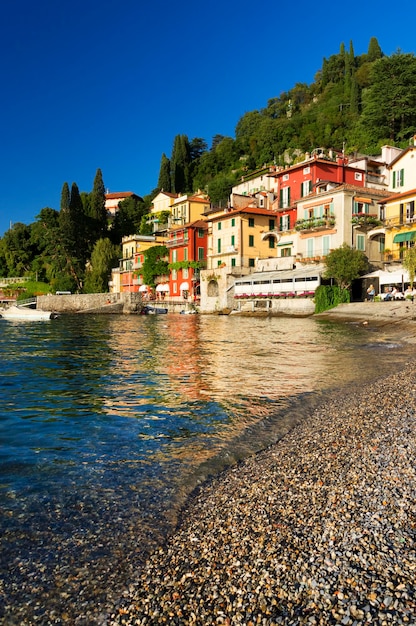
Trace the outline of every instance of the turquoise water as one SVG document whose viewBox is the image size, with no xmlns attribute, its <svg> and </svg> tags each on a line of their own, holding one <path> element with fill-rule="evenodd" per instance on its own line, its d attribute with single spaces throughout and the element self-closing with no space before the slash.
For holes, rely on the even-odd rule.
<svg viewBox="0 0 416 626">
<path fill-rule="evenodd" d="M 354 324 L 332 324 L 303 319 L 168 315 L 164 316 L 64 316 L 48 322 L 0 322 L 0 439 L 1 571 L 5 590 L 0 617 L 6 624 L 31 623 L 55 623 L 50 615 L 78 616 L 78 623 L 106 623 L 103 616 L 135 574 L 149 549 L 161 541 L 175 521 L 177 511 L 187 494 L 211 474 L 277 440 L 334 388 L 372 383 L 370 379 L 401 367 L 413 350 L 387 334 Z"/>
</svg>

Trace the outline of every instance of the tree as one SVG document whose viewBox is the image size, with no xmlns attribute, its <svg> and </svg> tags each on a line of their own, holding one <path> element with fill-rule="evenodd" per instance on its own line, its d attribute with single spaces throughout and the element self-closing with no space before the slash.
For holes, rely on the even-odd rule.
<svg viewBox="0 0 416 626">
<path fill-rule="evenodd" d="M 103 237 L 107 231 L 107 212 L 105 206 L 105 189 L 101 169 L 98 168 L 94 179 L 93 188 L 90 199 L 90 215 L 92 220 L 93 236 L 93 241 Z"/>
<path fill-rule="evenodd" d="M 7 268 L 7 274 L 9 277 L 18 276 L 26 276 L 30 271 L 35 254 L 35 250 L 31 241 L 31 227 L 17 221 L 4 235 L 3 240 L 3 246 L 4 258 Z"/>
<path fill-rule="evenodd" d="M 398 52 L 389 57 L 383 57 L 373 64 L 371 70 L 371 85 L 367 91 L 364 99 L 363 122 L 371 136 L 396 141 L 407 139 L 414 134 L 416 127 L 416 57 L 412 54 L 403 54 Z"/>
<path fill-rule="evenodd" d="M 372 62 L 381 58 L 382 58 L 383 54 L 380 46 L 376 37 L 372 37 L 370 40 L 368 48 L 367 57 L 368 62 Z"/>
<path fill-rule="evenodd" d="M 333 278 L 341 289 L 349 289 L 353 281 L 368 270 L 368 260 L 364 253 L 358 250 L 352 248 L 345 243 L 342 246 L 329 253 L 325 258 L 326 269 L 325 274 L 325 278 Z"/>
<path fill-rule="evenodd" d="M 185 135 L 177 135 L 174 140 L 173 148 L 171 158 L 171 191 L 175 193 L 184 193 L 192 190 L 192 186 L 190 178 L 190 147 L 188 137 Z"/>
<path fill-rule="evenodd" d="M 161 159 L 160 169 L 159 173 L 158 184 L 158 188 L 166 192 L 171 192 L 171 165 L 170 161 L 167 156 L 163 152 Z"/>
<path fill-rule="evenodd" d="M 63 210 L 69 209 L 70 199 L 70 192 L 69 187 L 67 182 L 64 182 L 61 192 L 60 208 Z"/>
<path fill-rule="evenodd" d="M 59 212 L 49 207 L 44 207 L 36 217 L 36 221 L 31 225 L 31 240 L 37 251 L 36 257 L 32 265 L 32 274 L 37 275 L 38 280 L 49 280 L 52 275 L 62 270 L 62 246 L 60 234 L 59 219 Z"/>
<path fill-rule="evenodd" d="M 416 269 L 416 247 L 412 247 L 405 250 L 403 257 L 403 266 L 407 271 L 409 276 L 409 280 L 411 288 L 413 289 L 413 284 L 415 279 Z"/>
<path fill-rule="evenodd" d="M 100 239 L 96 242 L 91 256 L 91 260 L 85 276 L 84 292 L 89 293 L 103 293 L 108 292 L 108 282 L 111 276 L 111 271 L 114 266 L 118 266 L 118 261 L 120 254 L 120 247 L 112 244 L 109 238 Z"/>
<path fill-rule="evenodd" d="M 150 247 L 144 254 L 145 258 L 141 270 L 145 284 L 154 287 L 155 285 L 155 278 L 161 276 L 165 276 L 169 274 L 168 265 L 168 249 L 162 245 Z"/>
<path fill-rule="evenodd" d="M 68 208 L 61 208 L 59 215 L 59 223 L 61 235 L 62 248 L 65 259 L 65 268 L 62 273 L 69 275 L 76 284 L 78 289 L 80 289 L 87 256 L 86 253 L 86 235 L 85 216 L 83 206 L 78 187 L 74 182 L 71 188 L 71 194 Z"/>
</svg>

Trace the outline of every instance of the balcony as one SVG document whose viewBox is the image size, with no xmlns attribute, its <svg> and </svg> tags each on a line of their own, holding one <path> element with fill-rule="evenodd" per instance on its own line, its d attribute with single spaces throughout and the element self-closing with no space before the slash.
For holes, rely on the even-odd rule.
<svg viewBox="0 0 416 626">
<path fill-rule="evenodd" d="M 320 231 L 324 230 L 331 229 L 335 226 L 335 215 L 329 215 L 329 216 L 310 218 L 296 221 L 295 226 L 295 231 L 307 232 L 311 232 Z"/>
<path fill-rule="evenodd" d="M 185 237 L 182 233 L 182 235 L 178 235 L 174 238 L 168 240 L 165 244 L 167 248 L 173 248 L 177 246 L 181 246 L 189 243 L 188 233 Z"/>
<path fill-rule="evenodd" d="M 378 218 L 377 214 L 357 213 L 353 214 L 351 222 L 355 228 L 374 228 L 382 225 L 382 221 Z"/>
</svg>

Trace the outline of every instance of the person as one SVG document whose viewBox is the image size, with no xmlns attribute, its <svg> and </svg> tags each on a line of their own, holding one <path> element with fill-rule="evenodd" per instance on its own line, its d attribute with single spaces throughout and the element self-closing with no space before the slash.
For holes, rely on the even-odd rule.
<svg viewBox="0 0 416 626">
<path fill-rule="evenodd" d="M 367 290 L 367 294 L 369 302 L 370 301 L 374 301 L 375 293 L 375 289 L 372 283 L 370 285 Z"/>
</svg>

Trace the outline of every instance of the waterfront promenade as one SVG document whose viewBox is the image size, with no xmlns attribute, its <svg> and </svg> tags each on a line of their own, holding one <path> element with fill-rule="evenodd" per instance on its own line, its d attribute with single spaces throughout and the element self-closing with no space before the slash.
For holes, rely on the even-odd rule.
<svg viewBox="0 0 416 626">
<path fill-rule="evenodd" d="M 182 521 L 166 545 L 153 554 L 109 617 L 109 624 L 164 624 L 293 625 L 415 624 L 416 607 L 415 596 L 416 562 L 415 549 L 416 510 L 415 433 L 416 383 L 414 363 L 409 363 L 404 370 L 365 388 L 354 388 L 349 395 L 337 391 L 315 411 L 311 419 L 299 425 L 274 446 L 223 473 L 195 493 L 182 513 Z M 416 330 L 409 318 L 408 333 L 410 337 Z M 367 320 L 357 316 L 354 323 L 363 323 Z"/>
</svg>

